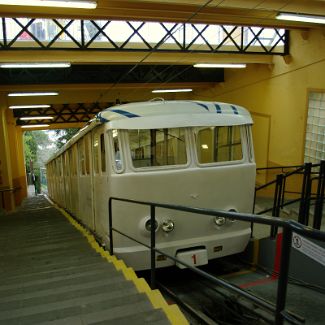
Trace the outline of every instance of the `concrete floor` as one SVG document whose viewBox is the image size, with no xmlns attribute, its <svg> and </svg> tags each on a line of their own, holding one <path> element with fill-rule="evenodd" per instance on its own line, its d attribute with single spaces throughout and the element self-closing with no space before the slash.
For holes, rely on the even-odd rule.
<svg viewBox="0 0 325 325">
<path fill-rule="evenodd" d="M 325 288 L 321 289 L 317 288 L 314 290 L 305 285 L 299 284 L 293 284 L 296 282 L 292 280 L 288 285 L 287 296 L 286 309 L 306 319 L 305 324 L 316 325 L 323 325 L 325 318 Z M 252 293 L 269 301 L 274 303 L 276 302 L 277 288 L 278 283 L 277 279 L 263 272 L 249 272 L 245 274 L 235 274 L 227 276 L 227 281 L 231 282 Z"/>
</svg>

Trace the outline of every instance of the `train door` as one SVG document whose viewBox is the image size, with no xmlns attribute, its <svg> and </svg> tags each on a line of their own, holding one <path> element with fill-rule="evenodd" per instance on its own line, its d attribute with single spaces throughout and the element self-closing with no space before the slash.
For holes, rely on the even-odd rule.
<svg viewBox="0 0 325 325">
<path fill-rule="evenodd" d="M 63 157 L 61 154 L 57 159 L 58 177 L 59 175 L 58 189 L 57 187 L 58 193 L 58 201 L 60 205 L 65 206 L 64 197 L 64 184 L 63 165 Z"/>
<path fill-rule="evenodd" d="M 68 153 L 66 150 L 63 155 L 63 186 L 64 190 L 63 193 L 63 197 L 64 207 L 65 207 L 69 210 L 69 188 L 70 188 L 69 183 L 69 178 L 68 159 Z"/>
<path fill-rule="evenodd" d="M 104 129 L 100 128 L 93 131 L 92 143 L 93 157 L 93 193 L 94 203 L 95 225 L 95 229 L 96 233 L 102 237 L 104 237 L 108 230 L 108 201 L 109 193 L 108 174 L 109 172 L 107 166 L 108 166 L 107 157 L 107 134 L 104 133 Z"/>
<path fill-rule="evenodd" d="M 70 152 L 70 161 L 69 159 L 70 167 L 70 186 L 71 208 L 71 213 L 74 215 L 78 216 L 79 214 L 79 208 L 78 210 L 79 202 L 79 190 L 78 165 L 77 167 L 78 157 L 77 146 L 75 143 L 71 148 L 69 152 Z"/>
<path fill-rule="evenodd" d="M 78 149 L 79 171 L 80 169 L 79 178 L 79 215 L 82 222 L 92 229 L 94 229 L 93 205 L 92 194 L 92 180 L 90 172 L 90 134 L 86 134 L 85 136 L 78 141 Z"/>
</svg>

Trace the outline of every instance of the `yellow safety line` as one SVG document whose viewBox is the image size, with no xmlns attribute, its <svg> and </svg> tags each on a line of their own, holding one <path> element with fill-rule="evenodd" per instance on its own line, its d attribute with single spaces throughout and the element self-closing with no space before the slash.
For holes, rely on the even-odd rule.
<svg viewBox="0 0 325 325">
<path fill-rule="evenodd" d="M 46 196 L 45 196 L 53 206 L 61 212 L 75 228 L 81 232 L 87 239 L 92 248 L 111 264 L 112 262 L 117 271 L 121 271 L 126 279 L 133 282 L 139 293 L 145 293 L 155 309 L 161 308 L 164 312 L 172 325 L 189 325 L 189 323 L 177 305 L 168 305 L 158 289 L 152 290 L 144 278 L 138 278 L 136 274 L 132 268 L 126 266 L 122 260 L 118 260 L 114 255 L 110 255 L 109 252 L 100 247 L 92 234 L 67 213 L 67 212 L 52 201 Z"/>
<path fill-rule="evenodd" d="M 247 270 L 245 270 L 231 273 L 220 276 L 224 279 L 231 278 L 235 276 L 248 274 L 253 272 L 253 270 L 251 269 Z"/>
</svg>

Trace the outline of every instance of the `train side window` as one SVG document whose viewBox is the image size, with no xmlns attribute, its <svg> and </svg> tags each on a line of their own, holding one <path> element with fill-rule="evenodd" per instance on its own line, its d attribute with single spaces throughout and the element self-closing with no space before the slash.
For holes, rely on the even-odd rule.
<svg viewBox="0 0 325 325">
<path fill-rule="evenodd" d="M 86 135 L 84 139 L 85 143 L 85 172 L 88 176 L 90 173 L 90 155 L 89 157 L 90 148 L 89 143 L 90 145 L 90 135 Z"/>
<path fill-rule="evenodd" d="M 129 130 L 129 141 L 133 166 L 136 168 L 161 166 L 184 165 L 187 163 L 186 143 L 185 136 L 185 128 L 173 128 L 169 129 L 165 129 L 149 129 Z"/>
<path fill-rule="evenodd" d="M 58 164 L 58 174 L 61 178 L 62 174 L 62 156 L 61 154 L 58 158 L 58 162 L 57 160 Z"/>
<path fill-rule="evenodd" d="M 117 172 L 121 172 L 123 169 L 123 162 L 121 153 L 121 149 L 119 137 L 118 130 L 113 130 L 112 133 L 113 143 L 115 162 L 115 166 L 114 164 L 115 169 Z"/>
<path fill-rule="evenodd" d="M 78 150 L 79 166 L 79 170 L 80 168 L 81 175 L 85 175 L 85 159 L 84 146 L 84 142 L 82 138 L 78 143 Z"/>
<path fill-rule="evenodd" d="M 101 162 L 101 170 L 102 172 L 106 172 L 106 158 L 105 145 L 105 141 L 104 134 L 101 134 L 100 137 L 100 146 Z"/>
<path fill-rule="evenodd" d="M 77 176 L 79 172 L 78 169 L 78 158 L 77 145 L 75 145 L 77 144 L 73 145 L 73 155 L 74 163 L 73 161 L 74 171 L 74 175 Z"/>
<path fill-rule="evenodd" d="M 64 154 L 64 170 L 63 170 L 65 174 L 65 176 L 70 176 L 69 160 L 69 156 L 68 156 L 70 151 L 71 150 L 67 151 Z"/>
<path fill-rule="evenodd" d="M 248 151 L 248 155 L 250 162 L 254 162 L 255 157 L 254 156 L 253 142 L 252 139 L 251 127 L 250 125 L 246 125 L 245 127 L 246 133 L 246 138 Z"/>
<path fill-rule="evenodd" d="M 99 172 L 99 159 L 98 155 L 99 143 L 99 139 L 98 134 L 94 134 L 93 141 L 93 148 L 94 166 L 94 170 L 95 174 L 98 174 Z"/>
<path fill-rule="evenodd" d="M 241 138 L 240 126 L 223 126 L 217 127 L 195 128 L 196 144 L 198 159 L 199 163 L 202 164 L 218 162 L 238 161 L 243 159 L 242 145 Z"/>
<path fill-rule="evenodd" d="M 72 148 L 70 148 L 68 152 L 68 167 L 69 171 L 68 174 L 73 175 L 72 159 L 73 151 L 72 153 Z"/>
</svg>

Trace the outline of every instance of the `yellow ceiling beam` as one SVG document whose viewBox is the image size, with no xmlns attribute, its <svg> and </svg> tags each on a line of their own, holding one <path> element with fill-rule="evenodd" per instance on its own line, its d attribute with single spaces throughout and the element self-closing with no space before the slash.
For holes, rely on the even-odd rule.
<svg viewBox="0 0 325 325">
<path fill-rule="evenodd" d="M 50 104 L 60 104 L 106 102 L 114 102 L 118 99 L 123 102 L 142 101 L 149 100 L 157 96 L 151 92 L 153 89 L 170 88 L 192 88 L 194 92 L 197 90 L 212 88 L 217 84 L 210 82 L 198 82 L 194 83 L 169 83 L 141 84 L 68 84 L 32 85 L 0 85 L 0 92 L 19 91 L 39 91 L 54 90 L 59 92 L 59 96 L 27 97 L 7 97 L 7 106 L 14 105 Z M 175 95 L 172 94 L 167 94 L 163 97 L 169 99 Z"/>
<path fill-rule="evenodd" d="M 43 62 L 47 61 L 65 62 L 69 62 L 77 64 L 134 64 L 140 62 L 146 57 L 142 64 L 171 64 L 176 65 L 200 63 L 200 62 L 221 63 L 244 63 L 271 64 L 273 59 L 271 55 L 247 54 L 217 53 L 166 53 L 152 52 L 148 57 L 148 52 L 104 51 L 70 51 L 60 50 L 56 51 L 38 50 L 17 50 L 13 51 L 0 51 L 0 62 Z"/>
<path fill-rule="evenodd" d="M 286 4 L 279 0 L 261 1 L 252 0 L 214 1 L 201 10 L 200 7 L 206 3 L 206 1 L 170 1 L 166 0 L 152 1 L 139 1 L 135 0 L 131 1 L 115 0 L 116 1 L 98 0 L 98 5 L 95 10 L 56 8 L 40 8 L 28 6 L 0 6 L 0 15 L 4 17 L 37 17 L 86 19 L 90 18 L 94 19 L 117 20 L 130 20 L 163 21 L 185 22 L 188 21 L 199 23 L 248 25 L 253 26 L 267 26 L 289 28 L 318 28 L 319 26 L 313 24 L 283 21 L 276 20 L 275 17 L 278 11 L 296 12 L 300 12 L 319 15 L 324 14 L 324 5 L 323 1 L 309 0 L 310 1 L 298 0 L 288 1 Z"/>
<path fill-rule="evenodd" d="M 97 91 L 102 90 L 115 89 L 119 90 L 140 89 L 155 89 L 158 84 L 160 88 L 163 83 L 129 83 L 113 84 L 109 83 L 105 84 L 97 84 L 92 83 L 90 84 L 59 84 L 21 85 L 0 85 L 0 92 L 5 92 L 10 91 L 12 92 L 20 90 L 31 91 L 39 90 L 42 91 L 54 89 L 58 91 L 63 90 L 67 91 L 70 90 L 95 90 Z M 180 83 L 166 83 L 164 87 L 173 87 L 190 86 L 193 88 L 206 88 L 204 87 L 215 85 L 215 82 L 184 82 Z M 17 97 L 11 97 L 10 99 L 14 100 Z M 55 97 L 48 97 L 46 98 L 56 98 Z"/>
</svg>

